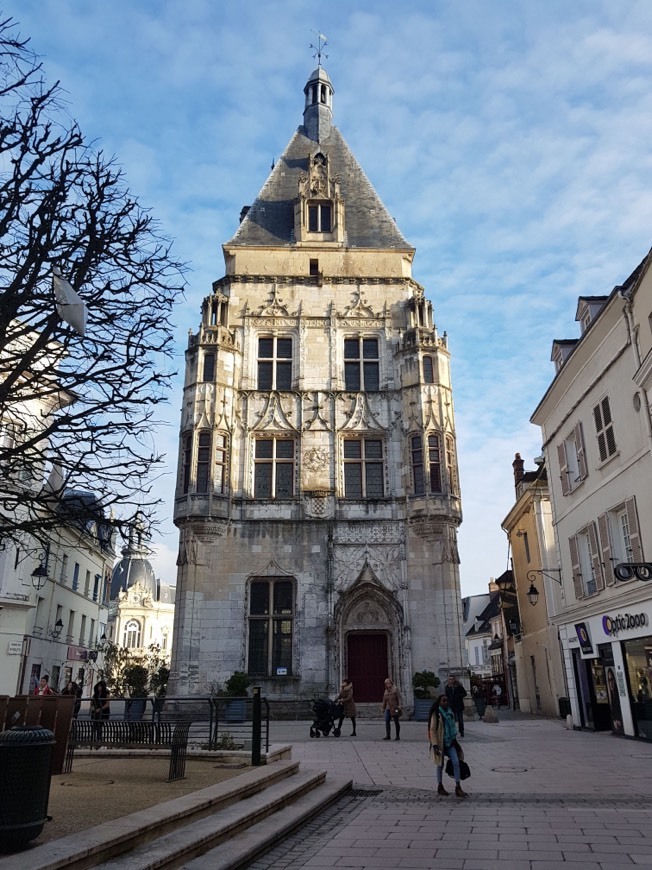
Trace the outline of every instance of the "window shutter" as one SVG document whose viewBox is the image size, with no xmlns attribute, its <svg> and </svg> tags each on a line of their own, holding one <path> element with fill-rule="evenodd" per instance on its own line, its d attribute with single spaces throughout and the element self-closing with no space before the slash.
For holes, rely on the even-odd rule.
<svg viewBox="0 0 652 870">
<path fill-rule="evenodd" d="M 576 536 L 572 536 L 569 540 L 569 547 L 570 551 L 573 577 L 574 592 L 576 597 L 578 600 L 582 598 L 584 594 L 582 583 L 581 570 L 579 560 L 579 550 Z"/>
<path fill-rule="evenodd" d="M 598 518 L 598 528 L 606 583 L 609 587 L 614 584 L 615 580 L 613 569 L 613 563 L 611 560 L 611 546 L 609 534 L 609 530 L 608 513 L 603 513 Z"/>
<path fill-rule="evenodd" d="M 566 458 L 565 444 L 562 442 L 561 444 L 557 445 L 558 457 L 560 468 L 560 477 L 561 481 L 562 495 L 567 495 L 570 490 L 568 475 L 567 461 Z"/>
<path fill-rule="evenodd" d="M 601 558 L 599 549 L 595 523 L 591 522 L 588 526 L 588 536 L 591 554 L 591 558 L 594 576 L 597 590 L 603 590 L 605 586 L 604 578 L 602 570 Z"/>
<path fill-rule="evenodd" d="M 575 428 L 574 433 L 577 455 L 579 475 L 580 480 L 584 480 L 587 476 L 587 469 L 585 449 L 582 426 L 581 422 L 578 422 Z"/>
<path fill-rule="evenodd" d="M 625 504 L 630 534 L 630 541 L 632 549 L 632 562 L 643 562 L 643 556 L 640 537 L 640 530 L 637 517 L 636 504 L 636 499 L 633 497 L 626 500 Z"/>
</svg>

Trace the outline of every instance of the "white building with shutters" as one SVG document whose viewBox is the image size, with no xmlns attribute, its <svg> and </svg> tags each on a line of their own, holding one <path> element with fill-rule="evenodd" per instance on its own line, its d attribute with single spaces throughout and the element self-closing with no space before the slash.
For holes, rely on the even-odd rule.
<svg viewBox="0 0 652 870">
<path fill-rule="evenodd" d="M 649 254 L 626 281 L 606 295 L 579 298 L 576 316 L 582 333 L 578 339 L 553 342 L 552 358 L 556 368 L 555 377 L 531 418 L 542 427 L 561 576 L 560 606 L 552 618 L 559 632 L 574 725 L 652 739 L 652 584 L 635 579 L 620 581 L 614 570 L 617 565 L 641 563 L 652 558 L 652 319 L 652 276 Z M 555 587 L 554 571 L 539 581 Z"/>
</svg>

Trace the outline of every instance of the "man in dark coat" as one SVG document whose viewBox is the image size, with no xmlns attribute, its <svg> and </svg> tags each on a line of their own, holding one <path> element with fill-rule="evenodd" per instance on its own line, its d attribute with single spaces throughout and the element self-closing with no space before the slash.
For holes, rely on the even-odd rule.
<svg viewBox="0 0 652 870">
<path fill-rule="evenodd" d="M 450 676 L 445 687 L 445 693 L 449 701 L 449 707 L 453 714 L 457 723 L 460 737 L 464 737 L 464 721 L 463 717 L 464 707 L 464 699 L 467 693 L 462 684 L 460 684 L 455 676 Z"/>
</svg>

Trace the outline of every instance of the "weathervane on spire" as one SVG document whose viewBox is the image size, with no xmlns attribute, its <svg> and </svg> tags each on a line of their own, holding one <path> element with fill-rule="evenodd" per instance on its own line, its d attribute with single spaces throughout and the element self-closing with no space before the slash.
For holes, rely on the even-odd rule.
<svg viewBox="0 0 652 870">
<path fill-rule="evenodd" d="M 326 46 L 328 44 L 327 37 L 320 32 L 312 31 L 317 34 L 317 46 L 311 43 L 310 48 L 314 49 L 315 53 L 314 52 L 313 57 L 317 58 L 318 64 L 321 68 L 321 60 L 322 56 L 323 50 Z M 324 54 L 325 59 L 329 56 Z"/>
</svg>

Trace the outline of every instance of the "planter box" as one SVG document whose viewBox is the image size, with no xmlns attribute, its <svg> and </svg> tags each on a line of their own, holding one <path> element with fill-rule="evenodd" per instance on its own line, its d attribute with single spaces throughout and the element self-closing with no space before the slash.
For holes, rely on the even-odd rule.
<svg viewBox="0 0 652 870">
<path fill-rule="evenodd" d="M 427 722 L 428 720 L 430 709 L 435 699 L 431 698 L 414 698 L 414 705 L 413 720 L 418 721 Z"/>
</svg>

